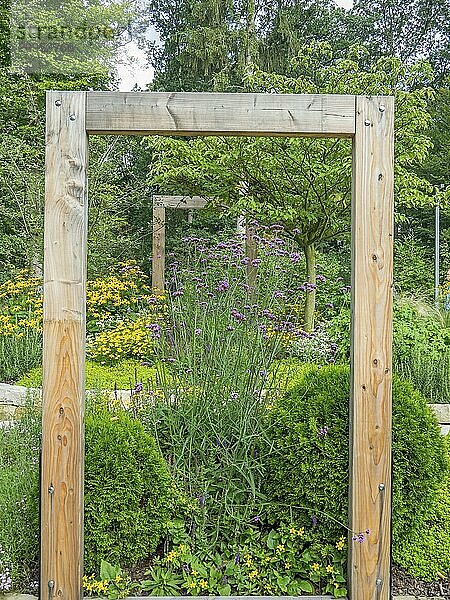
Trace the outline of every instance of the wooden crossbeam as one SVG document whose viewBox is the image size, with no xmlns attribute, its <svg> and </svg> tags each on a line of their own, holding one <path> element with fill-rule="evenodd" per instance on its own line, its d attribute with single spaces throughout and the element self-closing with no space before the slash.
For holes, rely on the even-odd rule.
<svg viewBox="0 0 450 600">
<path fill-rule="evenodd" d="M 152 92 L 145 93 L 121 92 L 90 92 L 87 101 L 86 126 L 88 134 L 165 135 L 229 135 L 315 137 L 352 137 L 355 132 L 355 95 L 320 95 L 217 93 L 174 93 Z"/>
</svg>

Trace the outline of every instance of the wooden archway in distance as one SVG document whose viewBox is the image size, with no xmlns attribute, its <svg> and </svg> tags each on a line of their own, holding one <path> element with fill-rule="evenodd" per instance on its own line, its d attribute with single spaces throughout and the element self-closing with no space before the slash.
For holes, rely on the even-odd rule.
<svg viewBox="0 0 450 600">
<path fill-rule="evenodd" d="M 350 424 L 350 485 L 349 504 L 350 526 L 353 532 L 371 531 L 365 543 L 349 543 L 349 579 L 351 600 L 388 600 L 390 596 L 391 490 L 391 419 L 393 200 L 393 98 L 344 95 L 285 95 L 263 94 L 74 92 L 49 91 L 47 98 L 44 288 L 43 421 L 41 495 L 41 599 L 80 600 L 82 596 L 83 550 L 83 510 L 85 313 L 88 134 L 175 135 L 221 135 L 323 137 L 344 137 L 353 139 L 352 200 L 352 324 Z"/>
<path fill-rule="evenodd" d="M 202 209 L 206 207 L 211 198 L 207 198 L 199 196 L 165 195 L 153 195 L 152 206 L 152 290 L 164 290 L 165 286 L 165 260 L 166 254 L 165 250 L 166 228 L 166 209 L 175 209 L 188 210 L 191 215 L 194 209 Z M 245 241 L 245 251 L 246 255 L 251 261 L 256 258 L 257 254 L 256 244 L 253 238 L 253 231 L 248 222 L 244 225 Z M 247 279 L 250 287 L 255 288 L 257 272 L 255 268 L 250 261 L 246 266 Z"/>
</svg>

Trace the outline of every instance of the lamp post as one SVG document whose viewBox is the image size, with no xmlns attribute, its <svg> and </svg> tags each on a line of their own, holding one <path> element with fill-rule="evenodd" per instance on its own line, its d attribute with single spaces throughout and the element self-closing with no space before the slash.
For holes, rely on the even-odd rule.
<svg viewBox="0 0 450 600">
<path fill-rule="evenodd" d="M 439 308 L 439 295 L 440 275 L 439 271 L 440 249 L 440 214 L 439 199 L 437 198 L 435 209 L 435 295 L 435 304 L 436 308 Z"/>
</svg>

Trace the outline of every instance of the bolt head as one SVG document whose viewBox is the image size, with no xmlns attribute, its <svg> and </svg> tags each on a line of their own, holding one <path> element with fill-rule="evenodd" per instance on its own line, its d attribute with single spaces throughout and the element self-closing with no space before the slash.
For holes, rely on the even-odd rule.
<svg viewBox="0 0 450 600">
<path fill-rule="evenodd" d="M 72 113 L 69 117 L 69 118 L 71 121 L 75 121 L 76 120 L 76 116 L 73 114 Z"/>
<path fill-rule="evenodd" d="M 378 487 L 380 491 L 384 491 L 385 487 L 385 484 L 384 483 L 380 483 Z"/>
<path fill-rule="evenodd" d="M 56 100 L 55 103 L 56 106 L 61 106 L 62 103 L 61 100 Z"/>
<path fill-rule="evenodd" d="M 369 119 L 365 119 L 364 124 L 365 126 L 369 126 L 371 125 L 371 121 Z"/>
<path fill-rule="evenodd" d="M 378 578 L 377 580 L 376 578 L 376 586 L 381 586 L 383 582 L 382 579 Z"/>
<path fill-rule="evenodd" d="M 384 112 L 386 109 L 385 105 L 381 104 L 379 106 L 379 110 L 380 112 Z"/>
</svg>

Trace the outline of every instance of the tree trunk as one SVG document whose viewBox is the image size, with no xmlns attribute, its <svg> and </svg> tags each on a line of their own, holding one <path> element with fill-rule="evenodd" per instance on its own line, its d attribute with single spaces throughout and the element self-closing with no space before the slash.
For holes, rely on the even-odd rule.
<svg viewBox="0 0 450 600">
<path fill-rule="evenodd" d="M 307 287 L 305 300 L 304 317 L 304 327 L 305 331 L 310 332 L 314 329 L 314 320 L 316 293 L 316 253 L 314 244 L 308 244 L 303 248 L 306 261 L 307 283 L 312 285 Z"/>
</svg>

